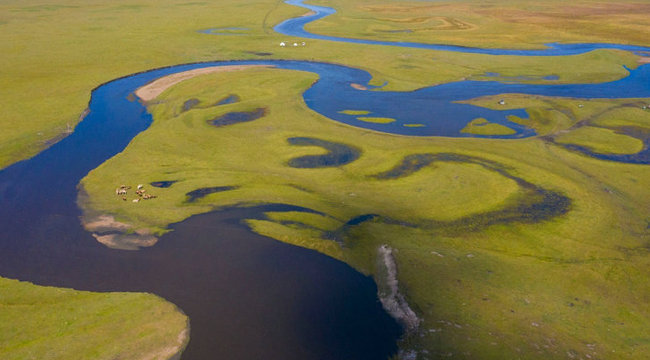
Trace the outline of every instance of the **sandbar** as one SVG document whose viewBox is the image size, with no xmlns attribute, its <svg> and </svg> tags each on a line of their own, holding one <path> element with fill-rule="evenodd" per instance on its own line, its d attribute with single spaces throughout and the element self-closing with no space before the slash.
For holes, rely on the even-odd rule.
<svg viewBox="0 0 650 360">
<path fill-rule="evenodd" d="M 229 66 L 215 66 L 196 69 L 173 74 L 157 79 L 139 88 L 135 91 L 135 95 L 144 101 L 150 101 L 154 99 L 167 89 L 185 80 L 201 75 L 219 72 L 226 72 L 242 70 L 252 68 L 271 68 L 274 66 L 264 65 L 231 65 Z"/>
</svg>

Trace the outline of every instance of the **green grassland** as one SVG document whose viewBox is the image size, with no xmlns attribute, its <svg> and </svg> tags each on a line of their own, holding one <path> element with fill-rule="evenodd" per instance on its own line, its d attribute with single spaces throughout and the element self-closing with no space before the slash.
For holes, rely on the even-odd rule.
<svg viewBox="0 0 650 360">
<path fill-rule="evenodd" d="M 100 84 L 118 77 L 153 68 L 199 61 L 262 58 L 300 59 L 336 62 L 367 70 L 374 76 L 373 83 L 378 85 L 388 81 L 387 90 L 413 89 L 433 84 L 469 78 L 481 78 L 487 71 L 507 76 L 537 77 L 554 74 L 560 78 L 556 82 L 585 82 L 615 80 L 627 74 L 621 65 L 636 67 L 636 57 L 630 53 L 612 50 L 595 51 L 587 54 L 557 58 L 551 61 L 543 57 L 502 57 L 496 63 L 491 56 L 337 43 L 309 40 L 306 47 L 279 48 L 279 41 L 295 41 L 272 31 L 274 25 L 287 18 L 304 14 L 305 10 L 274 0 L 188 2 L 180 0 L 98 1 L 67 0 L 61 4 L 38 0 L 22 1 L 13 0 L 0 3 L 0 80 L 3 84 L 0 95 L 0 104 L 3 110 L 0 119 L 0 168 L 19 160 L 30 157 L 64 136 L 68 127 L 74 128 L 87 104 L 91 90 Z M 196 31 L 216 27 L 241 27 L 244 35 L 230 36 L 207 35 Z"/>
<path fill-rule="evenodd" d="M 107 359 L 167 359 L 179 353 L 188 341 L 187 316 L 178 312 L 175 306 L 153 295 L 133 293 L 107 293 L 101 294 L 48 287 L 41 287 L 19 281 L 0 278 L 0 358 L 7 360 L 44 359 Z"/>
<path fill-rule="evenodd" d="M 161 96 L 162 103 L 149 106 L 155 120 L 151 128 L 134 139 L 125 151 L 86 176 L 79 201 L 87 218 L 107 213 L 137 229 L 165 233 L 167 225 L 189 216 L 227 206 L 278 203 L 298 205 L 318 212 L 276 212 L 248 223 L 257 232 L 342 259 L 366 273 L 375 275 L 377 246 L 387 244 L 396 249 L 401 289 L 423 322 L 418 333 L 403 339 L 403 348 L 429 351 L 430 357 L 491 358 L 563 358 L 567 356 L 634 360 L 649 350 L 648 214 L 650 171 L 648 167 L 601 161 L 565 149 L 562 144 L 583 145 L 597 152 L 628 153 L 638 150 L 638 130 L 649 131 L 650 114 L 640 108 L 641 99 L 579 101 L 505 94 L 508 106 L 527 108 L 531 119 L 510 119 L 536 129 L 539 138 L 516 140 L 413 138 L 376 133 L 332 122 L 308 110 L 299 96 L 315 79 L 314 75 L 276 70 L 252 70 L 239 73 L 209 75 L 183 82 Z M 485 79 L 487 73 L 530 78 L 529 82 L 552 83 L 610 81 L 628 75 L 622 65 L 634 68 L 639 57 L 623 51 L 605 50 L 557 58 L 477 55 L 308 40 L 305 48 L 279 48 L 279 41 L 298 41 L 272 32 L 272 27 L 280 21 L 306 12 L 277 0 L 211 1 L 8 0 L 0 2 L 0 168 L 30 157 L 63 137 L 80 119 L 93 88 L 111 79 L 157 67 L 200 61 L 263 58 L 316 60 L 340 63 L 371 72 L 374 84 L 389 90 L 408 90 L 461 79 Z M 599 14 L 595 1 L 574 3 L 580 13 L 557 1 L 482 2 L 480 8 L 471 2 L 374 3 L 358 0 L 325 2 L 340 13 L 308 27 L 315 32 L 375 39 L 448 43 L 486 47 L 535 48 L 552 41 L 585 41 L 648 44 L 648 27 L 643 4 L 619 1 L 608 5 Z M 187 327 L 186 318 L 171 305 L 153 296 L 140 294 L 98 294 L 40 287 L 0 278 L 0 356 L 4 359 L 145 358 L 179 344 L 177 335 Z M 291 159 L 326 153 L 322 147 L 292 146 L 287 138 L 311 137 L 361 148 L 361 158 L 341 167 L 308 169 L 288 167 Z M 541 189 L 571 200 L 568 212 L 540 218 L 521 217 L 517 210 L 540 201 Z M 178 180 L 169 188 L 146 188 L 158 198 L 135 203 L 114 197 L 116 185 Z M 251 122 L 215 128 L 206 121 L 231 111 L 249 111 L 266 107 L 267 116 Z M 381 178 L 413 156 L 430 156 L 448 154 L 404 176 Z M 232 94 L 240 95 L 242 102 L 181 112 L 184 102 L 195 97 L 207 105 Z M 234 190 L 211 194 L 190 203 L 186 194 L 198 188 L 236 186 Z M 236 36 L 202 35 L 197 29 L 244 27 Z M 370 213 L 378 216 L 357 226 L 344 225 L 351 219 Z M 471 99 L 475 105 L 495 107 L 496 99 Z M 559 80 L 543 80 L 545 75 L 556 75 Z"/>
<path fill-rule="evenodd" d="M 586 126 L 574 130 L 569 133 L 557 136 L 555 140 L 559 143 L 580 145 L 588 148 L 598 153 L 631 154 L 637 153 L 643 149 L 643 141 L 623 134 L 618 134 L 612 130 L 605 128 Z"/>
<path fill-rule="evenodd" d="M 370 112 L 366 110 L 344 110 L 342 111 L 339 112 L 345 114 L 350 115 L 368 115 Z"/>
<path fill-rule="evenodd" d="M 309 110 L 299 96 L 315 79 L 313 74 L 275 69 L 253 68 L 239 72 L 210 74 L 187 80 L 167 90 L 148 107 L 155 119 L 150 129 L 136 137 L 125 151 L 91 172 L 81 183 L 88 195 L 80 201 L 89 217 L 99 214 L 114 215 L 118 221 L 162 233 L 166 225 L 197 213 L 230 206 L 278 203 L 297 205 L 315 212 L 274 212 L 261 219 L 247 221 L 254 231 L 289 243 L 311 248 L 345 261 L 364 273 L 377 275 L 377 248 L 384 243 L 395 249 L 401 289 L 423 322 L 418 331 L 402 340 L 403 349 L 427 350 L 430 358 L 441 358 L 451 353 L 456 358 L 518 358 L 541 359 L 575 357 L 630 359 L 642 357 L 650 349 L 648 264 L 648 214 L 650 170 L 647 166 L 602 161 L 563 149 L 551 139 L 557 133 L 569 134 L 582 128 L 576 125 L 598 120 L 598 126 L 630 125 L 647 128 L 647 118 L 625 117 L 639 99 L 586 101 L 504 94 L 507 106 L 527 105 L 531 119 L 517 119 L 540 132 L 540 137 L 515 140 L 404 137 L 365 130 L 331 121 Z M 297 137 L 313 137 L 360 148 L 361 157 L 348 165 L 308 169 L 290 167 L 290 161 L 300 156 L 325 154 L 323 147 L 292 146 L 287 139 Z M 145 183 L 159 181 L 178 181 L 168 188 L 147 188 L 159 197 L 138 203 L 121 200 L 114 195 L 114 187 L 122 183 Z M 265 107 L 267 116 L 249 122 L 214 128 L 208 120 L 228 112 L 252 110 Z M 543 191 L 553 193 L 556 199 L 568 199 L 564 212 L 525 207 L 538 202 Z M 207 104 L 234 94 L 242 100 L 236 103 L 181 112 L 184 102 L 191 98 Z M 199 188 L 233 186 L 233 190 L 214 193 L 188 204 L 186 193 Z M 375 215 L 359 225 L 346 225 L 351 219 L 370 214 Z M 498 106 L 494 99 L 472 99 L 477 105 Z"/>
<path fill-rule="evenodd" d="M 546 1 L 524 0 L 500 1 L 420 1 L 360 0 L 356 1 L 332 0 L 315 0 L 310 3 L 336 8 L 339 12 L 327 18 L 307 25 L 307 31 L 334 36 L 429 43 L 451 44 L 477 47 L 500 48 L 543 48 L 546 43 L 602 42 L 604 38 L 613 43 L 647 45 L 650 34 L 645 16 L 650 10 L 650 5 L 642 2 L 583 0 L 568 3 L 556 0 Z"/>
<path fill-rule="evenodd" d="M 495 123 L 491 123 L 487 120 L 483 118 L 479 118 L 471 121 L 466 127 L 461 130 L 462 133 L 466 133 L 478 135 L 508 135 L 516 133 L 516 131 L 506 126 L 499 124 Z"/>
<path fill-rule="evenodd" d="M 396 120 L 392 118 L 380 117 L 379 117 L 360 116 L 356 119 L 364 122 L 377 123 L 385 124 L 395 122 Z"/>
<path fill-rule="evenodd" d="M 595 99 L 568 99 L 531 96 L 519 94 L 504 94 L 497 96 L 491 96 L 462 102 L 493 109 L 504 109 L 526 108 L 534 122 L 516 117 L 510 117 L 511 121 L 534 128 L 548 140 L 560 144 L 575 145 L 587 148 L 595 153 L 606 154 L 634 154 L 644 149 L 643 140 L 647 138 L 650 121 L 650 110 L 643 108 L 648 101 L 647 99 L 621 99 L 617 100 Z M 500 99 L 505 100 L 505 105 L 497 104 Z M 476 120 L 469 124 L 467 128 L 476 129 L 472 125 Z"/>
</svg>

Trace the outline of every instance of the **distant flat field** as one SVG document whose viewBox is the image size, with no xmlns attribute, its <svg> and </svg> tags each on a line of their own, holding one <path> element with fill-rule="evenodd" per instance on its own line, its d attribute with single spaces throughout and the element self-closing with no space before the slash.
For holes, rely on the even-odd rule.
<svg viewBox="0 0 650 360">
<path fill-rule="evenodd" d="M 139 0 L 134 2 L 121 0 L 111 2 L 70 0 L 55 4 L 39 0 L 14 1 L 0 3 L 0 81 L 3 85 L 0 91 L 0 128 L 0 168 L 33 155 L 60 139 L 77 124 L 88 102 L 91 90 L 100 84 L 135 72 L 182 63 L 215 60 L 262 58 L 318 60 L 341 63 L 365 69 L 373 75 L 373 85 L 387 84 L 385 89 L 406 90 L 493 73 L 505 76 L 557 76 L 559 82 L 584 82 L 613 80 L 624 76 L 626 72 L 621 65 L 637 67 L 637 57 L 621 51 L 600 51 L 546 61 L 538 58 L 500 57 L 496 62 L 492 56 L 326 42 L 309 40 L 304 48 L 279 47 L 281 41 L 298 41 L 273 33 L 272 27 L 284 19 L 304 14 L 306 10 L 274 0 L 263 0 L 192 2 Z M 310 25 L 313 31 L 342 36 L 387 38 L 427 42 L 447 42 L 461 45 L 519 47 L 539 47 L 541 43 L 551 41 L 636 42 L 609 35 L 615 33 L 622 37 L 635 35 L 647 42 L 647 23 L 636 21 L 634 16 L 643 18 L 643 14 L 631 15 L 632 20 L 601 21 L 606 15 L 584 25 L 584 21 L 563 16 L 561 25 L 580 28 L 583 34 L 557 31 L 545 37 L 539 35 L 545 26 L 517 28 L 484 12 L 500 13 L 499 6 L 435 3 L 372 3 L 363 1 L 345 2 L 327 3 L 339 9 L 339 13 Z M 451 39 L 443 41 L 447 30 L 431 30 L 425 34 L 366 31 L 369 22 L 389 23 L 397 29 L 408 29 L 410 18 L 434 16 L 438 5 L 449 11 L 471 15 L 475 30 L 454 32 Z M 516 9 L 559 9 L 561 2 L 524 2 L 506 6 Z M 238 28 L 237 35 L 214 35 L 197 32 L 213 28 Z M 605 23 L 610 29 L 609 33 L 594 31 L 588 26 Z M 489 29 L 487 38 L 476 36 Z M 621 30 L 633 25 L 640 28 L 633 30 Z"/>
<path fill-rule="evenodd" d="M 255 67 L 236 72 L 207 73 L 172 84 L 147 104 L 155 122 L 122 152 L 89 173 L 80 184 L 79 205 L 87 222 L 99 213 L 135 229 L 146 229 L 156 236 L 170 230 L 166 226 L 196 214 L 233 205 L 279 203 L 294 205 L 314 211 L 268 212 L 265 219 L 244 219 L 255 232 L 340 259 L 386 286 L 377 265 L 379 245 L 394 248 L 400 290 L 422 323 L 400 343 L 401 349 L 433 358 L 538 359 L 592 358 L 639 359 L 650 352 L 649 227 L 650 167 L 603 160 L 575 149 L 582 147 L 597 154 L 633 154 L 641 150 L 650 130 L 650 99 L 584 100 L 510 94 L 464 101 L 477 106 L 525 108 L 530 117 L 510 119 L 535 130 L 539 136 L 517 140 L 462 138 L 415 138 L 378 133 L 336 123 L 308 109 L 300 95 L 317 79 L 311 74 Z M 622 78 L 648 58 L 615 49 L 554 58 L 481 55 L 308 40 L 304 47 L 280 47 L 280 42 L 302 41 L 273 33 L 273 26 L 285 19 L 307 12 L 277 0 L 155 1 L 9 0 L 0 2 L 0 169 L 32 156 L 65 136 L 81 119 L 93 89 L 107 81 L 141 71 L 182 63 L 238 59 L 295 59 L 339 63 L 368 71 L 381 89 L 406 91 L 462 79 L 520 81 L 542 83 L 603 82 Z M 547 42 L 598 42 L 650 45 L 649 5 L 641 2 L 555 1 L 323 1 L 313 2 L 338 9 L 337 14 L 307 26 L 313 32 L 345 37 L 506 48 L 540 48 Z M 184 346 L 188 319 L 172 305 L 150 294 L 99 294 L 41 287 L 0 278 L 0 359 L 45 358 L 56 347 L 58 358 L 139 358 Z M 124 201 L 114 195 L 116 185 L 141 182 L 155 198 L 140 202 Z M 479 119 L 466 128 L 466 133 L 492 135 L 508 130 Z M 387 121 L 355 108 L 345 111 L 366 121 Z M 199 30 L 228 28 L 222 35 Z M 133 329 L 152 330 L 144 335 Z"/>
<path fill-rule="evenodd" d="M 650 44 L 650 28 L 646 17 L 650 10 L 650 4 L 643 2 L 583 0 L 569 2 L 524 0 L 508 1 L 373 1 L 369 0 L 349 1 L 338 0 L 326 1 L 315 0 L 314 4 L 332 7 L 340 11 L 329 18 L 306 26 L 310 31 L 330 35 L 362 38 L 500 48 L 541 48 L 545 43 L 560 42 L 600 42 L 645 45 Z"/>
</svg>

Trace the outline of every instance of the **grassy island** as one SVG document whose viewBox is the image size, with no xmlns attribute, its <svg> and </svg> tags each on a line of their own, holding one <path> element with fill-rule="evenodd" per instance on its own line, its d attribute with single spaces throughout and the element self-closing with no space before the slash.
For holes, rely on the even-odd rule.
<svg viewBox="0 0 650 360">
<path fill-rule="evenodd" d="M 528 118 L 509 117 L 510 121 L 536 130 L 536 137 L 512 140 L 471 137 L 411 137 L 380 133 L 338 123 L 309 110 L 300 95 L 317 79 L 313 74 L 262 67 L 189 76 L 149 99 L 140 98 L 154 118 L 151 127 L 134 138 L 125 150 L 89 173 L 81 182 L 78 201 L 87 227 L 102 216 L 124 231 L 129 243 L 116 234 L 106 244 L 121 249 L 155 245 L 155 237 L 169 231 L 169 226 L 193 215 L 235 206 L 290 204 L 306 210 L 267 212 L 264 219 L 244 219 L 254 232 L 334 257 L 375 278 L 380 288 L 386 287 L 379 249 L 391 248 L 396 264 L 399 289 L 419 320 L 400 341 L 401 350 L 424 358 L 499 359 L 640 359 L 650 353 L 650 212 L 650 166 L 606 160 L 598 155 L 635 155 L 646 148 L 650 137 L 650 99 L 576 99 L 510 94 L 465 100 L 467 104 L 493 109 L 526 109 Z M 498 56 L 308 40 L 303 48 L 278 44 L 303 40 L 274 33 L 273 25 L 308 11 L 276 0 L 194 1 L 7 0 L 0 3 L 0 169 L 35 155 L 69 134 L 83 117 L 92 89 L 105 82 L 149 69 L 203 61 L 250 59 L 293 59 L 337 63 L 369 71 L 374 91 L 406 91 L 465 79 L 549 84 L 596 83 L 620 79 L 648 60 L 646 55 L 608 48 L 570 56 Z M 552 42 L 593 42 L 650 45 L 649 5 L 641 2 L 581 0 L 570 4 L 556 1 L 318 1 L 313 3 L 333 7 L 339 12 L 307 26 L 308 31 L 336 36 L 513 49 L 539 49 Z M 0 359 L 171 359 L 187 342 L 188 319 L 176 306 L 148 293 L 93 293 L 46 287 L 0 278 Z M 512 128 L 477 118 L 462 131 L 471 135 L 508 135 Z M 124 201 L 114 193 L 116 185 L 141 183 L 153 198 L 141 202 Z M 362 108 L 341 111 L 363 122 L 388 123 L 394 119 L 376 117 Z M 147 241 L 139 244 L 134 234 L 147 234 Z"/>
</svg>

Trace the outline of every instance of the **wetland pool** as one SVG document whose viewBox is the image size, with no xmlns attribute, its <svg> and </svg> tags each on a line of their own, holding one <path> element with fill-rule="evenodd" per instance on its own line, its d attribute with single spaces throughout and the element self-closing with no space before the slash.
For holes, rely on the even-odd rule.
<svg viewBox="0 0 650 360">
<path fill-rule="evenodd" d="M 4 206 L 0 210 L 0 276 L 49 285 L 96 291 L 145 291 L 160 295 L 178 305 L 191 319 L 191 339 L 183 359 L 204 359 L 216 354 L 229 358 L 256 358 L 262 351 L 267 359 L 336 359 L 349 356 L 358 359 L 384 359 L 395 352 L 401 327 L 381 309 L 374 282 L 343 263 L 312 251 L 280 243 L 253 233 L 239 223 L 240 219 L 257 217 L 264 209 L 237 209 L 197 216 L 178 224 L 152 248 L 132 252 L 107 249 L 81 228 L 76 201 L 79 181 L 90 171 L 125 148 L 131 139 L 150 125 L 151 116 L 141 102 L 129 100 L 136 89 L 158 78 L 178 72 L 210 66 L 270 64 L 278 68 L 316 72 L 321 78 L 303 94 L 310 108 L 345 123 L 344 109 L 368 109 L 372 112 L 402 112 L 393 118 L 421 117 L 423 112 L 432 113 L 430 106 L 422 109 L 413 103 L 426 102 L 469 111 L 470 116 L 448 126 L 442 121 L 440 127 L 411 128 L 365 122 L 358 126 L 382 131 L 422 135 L 458 135 L 464 121 L 476 116 L 505 118 L 506 114 L 522 114 L 523 110 L 495 111 L 452 101 L 505 92 L 526 92 L 569 96 L 575 90 L 582 94 L 620 96 L 650 96 L 649 65 L 632 70 L 630 76 L 615 83 L 587 85 L 529 85 L 474 82 L 468 97 L 467 82 L 446 84 L 407 93 L 362 91 L 351 88 L 350 83 L 368 84 L 369 73 L 339 65 L 296 61 L 236 61 L 180 65 L 141 73 L 118 79 L 100 86 L 93 91 L 88 114 L 71 135 L 31 159 L 14 164 L 0 172 L 0 197 Z M 412 107 L 398 106 L 387 97 L 395 97 Z M 532 135 L 529 129 L 521 128 L 518 136 Z"/>
<path fill-rule="evenodd" d="M 79 180 L 87 173 L 124 148 L 134 136 L 148 127 L 152 118 L 140 102 L 128 100 L 135 89 L 173 69 L 166 69 L 124 78 L 102 85 L 93 92 L 88 114 L 72 134 L 33 158 L 15 164 L 0 172 L 0 228 L 0 276 L 47 285 L 94 291 L 133 291 L 155 293 L 179 306 L 190 318 L 191 334 L 183 359 L 235 358 L 244 359 L 385 359 L 397 351 L 396 343 L 402 328 L 381 308 L 374 280 L 359 273 L 344 263 L 313 251 L 285 244 L 256 234 L 240 223 L 241 219 L 260 217 L 264 211 L 300 211 L 283 205 L 269 205 L 265 207 L 233 209 L 196 216 L 173 226 L 174 231 L 161 237 L 156 246 L 138 251 L 124 251 L 105 248 L 82 228 L 79 219 L 81 213 L 76 204 Z"/>
<path fill-rule="evenodd" d="M 586 98 L 650 98 L 650 64 L 629 70 L 629 76 L 617 81 L 597 84 L 534 85 L 488 81 L 464 81 L 434 86 L 410 92 L 373 91 L 368 72 L 339 65 L 280 59 L 186 64 L 139 73 L 103 84 L 93 91 L 88 114 L 71 135 L 34 157 L 12 165 L 0 172 L 0 271 L 0 276 L 48 285 L 95 291 L 142 291 L 155 293 L 178 305 L 191 319 L 191 339 L 182 359 L 236 358 L 241 359 L 386 359 L 397 351 L 396 343 L 401 333 L 400 326 L 381 307 L 374 282 L 345 264 L 313 251 L 289 245 L 255 234 L 240 223 L 241 219 L 260 217 L 264 211 L 301 211 L 284 205 L 231 209 L 196 216 L 171 226 L 174 231 L 162 236 L 156 246 L 138 251 L 122 251 L 105 248 L 82 228 L 76 203 L 79 181 L 90 171 L 124 149 L 133 138 L 151 124 L 151 116 L 140 102 L 130 100 L 135 89 L 166 75 L 211 66 L 242 65 L 270 65 L 278 68 L 314 72 L 320 79 L 303 93 L 303 98 L 309 108 L 333 120 L 371 130 L 401 135 L 473 137 L 460 131 L 473 119 L 482 118 L 512 128 L 515 134 L 489 137 L 518 138 L 536 135 L 534 130 L 508 120 L 509 116 L 528 117 L 524 109 L 493 110 L 456 102 L 479 97 L 507 93 Z M 314 15 L 289 20 L 277 26 L 276 31 L 294 36 L 380 45 L 415 47 L 499 55 L 570 55 L 605 47 L 644 52 L 649 48 L 603 44 L 552 45 L 546 50 L 473 49 L 454 46 L 397 43 L 327 37 L 304 32 L 304 24 L 331 14 L 334 9 L 304 5 L 301 1 L 288 1 L 315 11 Z M 373 117 L 396 119 L 390 123 L 378 123 L 359 120 L 356 115 L 344 113 L 348 109 L 360 109 Z M 360 84 L 371 90 L 359 90 L 351 84 Z M 188 103 L 188 111 L 197 104 Z"/>
</svg>

